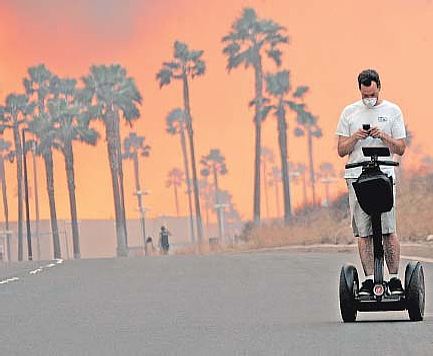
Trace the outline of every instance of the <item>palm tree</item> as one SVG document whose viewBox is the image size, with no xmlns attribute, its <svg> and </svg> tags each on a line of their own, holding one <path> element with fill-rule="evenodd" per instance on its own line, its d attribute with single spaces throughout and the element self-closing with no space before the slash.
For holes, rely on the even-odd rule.
<svg viewBox="0 0 433 356">
<path fill-rule="evenodd" d="M 73 142 L 76 141 L 92 145 L 96 145 L 99 134 L 93 129 L 89 127 L 90 121 L 90 117 L 83 103 L 78 100 L 78 90 L 76 87 L 77 83 L 75 79 L 64 79 L 53 76 L 52 80 L 51 93 L 55 96 L 47 101 L 47 106 L 49 114 L 54 124 L 54 137 L 53 148 L 57 149 L 64 157 L 69 197 L 74 258 L 77 259 L 81 258 L 79 236 L 78 219 L 76 202 Z"/>
<path fill-rule="evenodd" d="M 34 199 L 35 207 L 35 235 L 37 243 L 37 259 L 40 260 L 41 253 L 40 246 L 39 222 L 40 224 L 39 206 L 38 181 L 37 175 L 36 154 L 37 142 L 34 140 L 26 140 L 24 149 L 25 149 L 26 154 L 31 151 L 32 153 L 33 180 Z"/>
<path fill-rule="evenodd" d="M 142 201 L 142 196 L 145 192 L 142 192 L 140 183 L 139 160 L 139 156 L 144 157 L 149 157 L 151 147 L 145 144 L 145 137 L 137 135 L 135 132 L 131 132 L 123 141 L 123 159 L 129 159 L 133 161 L 136 193 L 138 206 L 140 214 L 140 221 L 144 246 L 145 246 L 146 242 L 145 217 L 145 212 Z"/>
<path fill-rule="evenodd" d="M 269 219 L 270 216 L 269 211 L 269 204 L 268 189 L 267 174 L 268 176 L 267 170 L 268 164 L 273 164 L 274 162 L 274 154 L 272 150 L 266 147 L 262 147 L 261 152 L 261 160 L 263 173 L 264 183 L 264 188 L 265 198 L 266 208 L 267 218 Z"/>
<path fill-rule="evenodd" d="M 201 245 L 203 237 L 203 230 L 199 196 L 199 191 L 196 165 L 192 119 L 190 106 L 189 85 L 189 80 L 204 75 L 206 67 L 202 58 L 203 50 L 190 50 L 186 44 L 179 41 L 174 42 L 174 58 L 169 62 L 163 63 L 162 69 L 158 72 L 156 77 L 159 82 L 160 88 L 171 83 L 172 80 L 181 80 L 183 85 L 183 95 L 184 113 L 189 140 L 191 160 L 192 178 L 194 194 L 197 230 L 198 240 Z"/>
<path fill-rule="evenodd" d="M 9 141 L 0 138 L 0 179 L 2 187 L 2 193 L 4 214 L 5 224 L 4 231 L 5 229 L 6 243 L 6 248 L 7 258 L 10 263 L 11 259 L 11 251 L 9 229 L 9 214 L 7 194 L 7 185 L 5 173 L 5 167 L 4 163 L 5 159 L 10 159 L 11 155 L 11 150 L 10 152 L 11 144 Z"/>
<path fill-rule="evenodd" d="M 313 138 L 322 138 L 322 132 L 321 128 L 317 125 L 318 118 L 314 116 L 310 112 L 306 111 L 303 105 L 300 105 L 296 108 L 294 108 L 297 113 L 297 123 L 299 126 L 295 128 L 294 132 L 296 137 L 307 136 L 307 140 L 309 161 L 310 181 L 312 189 L 313 206 L 316 204 L 315 177 L 314 165 L 313 156 Z"/>
<path fill-rule="evenodd" d="M 288 43 L 288 37 L 283 34 L 285 30 L 282 26 L 271 20 L 258 18 L 254 9 L 246 7 L 243 11 L 242 16 L 233 23 L 230 33 L 221 39 L 226 45 L 222 52 L 228 56 L 228 63 L 227 67 L 228 71 L 232 70 L 242 64 L 247 68 L 251 66 L 254 68 L 255 78 L 255 97 L 251 104 L 254 105 L 255 111 L 254 121 L 255 129 L 255 139 L 254 182 L 253 218 L 255 226 L 260 224 L 260 180 L 261 128 L 262 122 L 266 116 L 263 106 L 265 101 L 263 94 L 263 56 L 265 55 L 271 59 L 277 66 L 281 66 L 281 57 L 282 53 L 278 46 Z"/>
<path fill-rule="evenodd" d="M 169 113 L 166 118 L 166 130 L 169 134 L 174 135 L 178 134 L 180 136 L 180 140 L 186 178 L 188 201 L 190 228 L 191 243 L 195 243 L 195 236 L 193 219 L 192 200 L 191 194 L 192 194 L 191 184 L 189 163 L 187 151 L 186 139 L 185 135 L 186 125 L 186 120 L 184 111 L 180 108 L 176 108 Z"/>
<path fill-rule="evenodd" d="M 10 94 L 6 97 L 5 104 L 0 110 L 0 130 L 2 131 L 7 128 L 13 130 L 14 146 L 14 150 L 17 161 L 17 176 L 18 198 L 18 261 L 23 261 L 23 161 L 22 157 L 23 153 L 21 137 L 20 131 L 22 126 L 25 126 L 27 122 L 27 116 L 33 112 L 34 106 L 29 103 L 29 98 L 23 94 Z"/>
<path fill-rule="evenodd" d="M 295 100 L 303 95 L 308 89 L 307 87 L 303 86 L 297 88 L 289 100 L 285 99 L 287 95 L 291 90 L 289 74 L 288 70 L 284 70 L 276 73 L 266 75 L 267 90 L 269 94 L 275 98 L 277 102 L 276 105 L 271 105 L 267 107 L 273 110 L 277 120 L 278 138 L 280 153 L 284 202 L 284 220 L 285 224 L 289 223 L 291 216 L 290 176 L 288 161 L 288 146 L 287 131 L 286 108 L 296 110 L 303 105 L 295 102 Z"/>
<path fill-rule="evenodd" d="M 329 195 L 329 184 L 333 184 L 336 180 L 336 176 L 335 169 L 332 163 L 328 162 L 323 162 L 319 167 L 319 171 L 318 176 L 325 187 L 325 193 L 326 205 L 328 208 L 330 202 Z"/>
<path fill-rule="evenodd" d="M 280 198 L 279 189 L 279 184 L 281 183 L 282 179 L 282 175 L 281 170 L 277 166 L 273 166 L 271 170 L 268 174 L 269 180 L 268 179 L 269 185 L 275 187 L 275 191 L 276 209 L 277 216 L 280 217 L 280 207 L 279 196 Z"/>
<path fill-rule="evenodd" d="M 121 118 L 125 119 L 130 124 L 141 116 L 136 105 L 141 103 L 142 98 L 133 78 L 127 76 L 126 69 L 116 64 L 108 66 L 104 65 L 92 66 L 88 75 L 83 78 L 85 86 L 83 98 L 88 105 L 93 118 L 102 120 L 105 127 L 105 137 L 107 144 L 108 157 L 112 181 L 113 194 L 115 210 L 117 245 L 117 256 L 127 256 L 128 252 L 126 222 L 124 201 L 123 174 L 121 151 L 121 144 L 119 127 Z"/>
<path fill-rule="evenodd" d="M 176 212 L 177 217 L 179 217 L 179 207 L 178 194 L 178 190 L 181 186 L 184 179 L 184 173 L 178 168 L 172 168 L 168 173 L 166 183 L 166 187 L 169 188 L 173 187 L 174 193 Z"/>
<path fill-rule="evenodd" d="M 223 234 L 222 215 L 223 207 L 219 197 L 220 193 L 218 181 L 218 175 L 226 175 L 228 171 L 226 166 L 225 158 L 221 153 L 219 149 L 211 149 L 208 155 L 202 157 L 201 163 L 203 167 L 201 171 L 201 174 L 206 177 L 207 176 L 212 175 L 214 180 L 215 198 L 215 207 L 217 212 L 217 216 L 219 231 L 219 239 L 222 244 L 224 238 Z"/>
<path fill-rule="evenodd" d="M 28 77 L 23 79 L 23 83 L 26 92 L 30 99 L 32 99 L 37 109 L 33 115 L 33 120 L 29 122 L 28 127 L 30 131 L 38 140 L 36 152 L 43 157 L 45 166 L 46 175 L 47 191 L 49 200 L 50 218 L 53 242 L 53 250 L 54 258 L 61 259 L 61 252 L 57 218 L 54 188 L 54 168 L 52 148 L 55 141 L 55 124 L 51 116 L 47 107 L 47 103 L 50 98 L 57 95 L 55 88 L 56 81 L 52 73 L 42 64 L 28 68 Z"/>
<path fill-rule="evenodd" d="M 38 114 L 33 116 L 33 120 L 29 122 L 29 131 L 37 138 L 38 144 L 37 143 L 36 153 L 42 157 L 44 161 L 46 176 L 47 192 L 49 200 L 50 217 L 53 240 L 54 259 L 61 259 L 61 253 L 60 242 L 55 199 L 54 184 L 54 168 L 53 153 L 52 151 L 56 134 L 53 121 L 51 119 L 48 114 L 42 113 L 44 114 Z"/>
<path fill-rule="evenodd" d="M 213 200 L 215 195 L 211 186 L 208 181 L 208 176 L 203 176 L 204 171 L 200 172 L 203 178 L 199 181 L 200 192 L 201 200 L 204 204 L 206 223 L 206 230 L 208 233 L 209 229 L 209 211 L 215 203 Z"/>
</svg>

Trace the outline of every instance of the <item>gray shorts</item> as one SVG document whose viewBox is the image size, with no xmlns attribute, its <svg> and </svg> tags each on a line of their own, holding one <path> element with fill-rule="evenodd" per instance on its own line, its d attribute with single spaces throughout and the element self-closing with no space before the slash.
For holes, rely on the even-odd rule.
<svg viewBox="0 0 433 356">
<path fill-rule="evenodd" d="M 347 184 L 349 193 L 349 203 L 351 215 L 351 221 L 354 237 L 367 237 L 373 235 L 372 228 L 371 220 L 370 216 L 365 213 L 360 206 L 357 200 L 355 192 L 352 183 L 356 181 L 356 179 L 346 179 Z M 382 233 L 385 234 L 396 233 L 395 205 L 395 182 L 393 186 L 394 198 L 394 205 L 391 211 L 382 214 Z"/>
</svg>

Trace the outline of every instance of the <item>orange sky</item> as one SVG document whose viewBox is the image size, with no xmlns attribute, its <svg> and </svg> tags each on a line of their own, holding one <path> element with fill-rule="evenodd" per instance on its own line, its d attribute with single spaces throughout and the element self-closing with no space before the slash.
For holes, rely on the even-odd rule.
<svg viewBox="0 0 433 356">
<path fill-rule="evenodd" d="M 311 111 L 319 116 L 319 124 L 323 129 L 324 137 L 315 143 L 316 166 L 325 161 L 333 162 L 339 171 L 345 162 L 337 158 L 334 131 L 340 112 L 345 105 L 358 99 L 356 76 L 360 70 L 371 66 L 379 70 L 382 78 L 382 96 L 399 104 L 415 137 L 414 147 L 407 155 L 407 164 L 413 164 L 421 154 L 428 154 L 433 150 L 432 130 L 431 83 L 433 79 L 433 5 L 430 0 L 328 0 L 263 0 L 251 1 L 231 0 L 210 1 L 188 0 L 143 1 L 135 0 L 3 0 L 0 5 L 0 103 L 9 92 L 24 90 L 21 83 L 29 66 L 44 62 L 57 75 L 79 77 L 87 73 L 90 64 L 107 64 L 118 62 L 127 68 L 128 74 L 134 77 L 143 97 L 141 116 L 133 128 L 152 146 L 151 156 L 141 162 L 142 184 L 152 193 L 145 198 L 151 216 L 175 214 L 172 192 L 165 187 L 166 174 L 174 166 L 183 168 L 178 138 L 165 134 L 165 117 L 170 110 L 182 105 L 181 88 L 179 83 L 160 89 L 154 78 L 163 61 L 171 59 L 173 42 L 177 39 L 187 42 L 192 49 L 203 49 L 207 68 L 206 75 L 193 81 L 190 89 L 197 153 L 198 157 L 208 153 L 211 148 L 220 148 L 226 157 L 229 174 L 221 179 L 221 186 L 232 193 L 236 204 L 244 218 L 252 218 L 254 128 L 252 124 L 253 113 L 247 105 L 253 96 L 253 71 L 240 68 L 228 74 L 220 38 L 229 32 L 230 26 L 245 6 L 254 6 L 260 17 L 273 19 L 287 28 L 291 41 L 284 51 L 283 66 L 290 69 L 294 86 L 301 84 L 310 86 L 311 91 L 306 100 Z M 112 218 L 114 214 L 105 142 L 101 140 L 96 148 L 76 145 L 77 204 L 80 218 Z M 56 191 L 58 214 L 61 218 L 69 218 L 68 200 L 63 161 L 56 155 Z M 294 119 L 289 117 L 289 153 L 291 162 L 306 161 L 306 139 L 293 138 Z M 136 202 L 133 195 L 132 165 L 126 162 L 125 167 L 128 217 L 136 217 Z M 275 118 L 269 117 L 263 126 L 263 145 L 272 148 L 278 158 Z M 11 218 L 16 216 L 16 199 L 15 166 L 7 164 Z M 48 217 L 45 180 L 42 160 L 39 164 L 42 217 Z M 296 206 L 302 200 L 300 186 L 294 186 L 293 198 Z M 274 193 L 270 191 L 271 216 L 275 214 Z M 181 205 L 183 215 L 187 212 L 186 199 L 182 196 Z M 345 188 L 342 180 L 333 191 Z M 123 136 L 131 130 L 124 126 Z M 262 215 L 267 216 L 263 203 Z"/>
</svg>

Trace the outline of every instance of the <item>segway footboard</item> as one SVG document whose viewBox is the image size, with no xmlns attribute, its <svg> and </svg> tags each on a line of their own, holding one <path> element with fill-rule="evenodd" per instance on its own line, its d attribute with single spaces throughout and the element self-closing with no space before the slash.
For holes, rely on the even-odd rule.
<svg viewBox="0 0 433 356">
<path fill-rule="evenodd" d="M 358 298 L 357 303 L 357 307 L 358 311 L 363 312 L 370 312 L 393 311 L 404 311 L 406 308 L 406 301 L 404 296 L 399 296 L 397 297 L 382 297 L 380 301 L 373 298 L 366 299 L 362 299 Z"/>
</svg>

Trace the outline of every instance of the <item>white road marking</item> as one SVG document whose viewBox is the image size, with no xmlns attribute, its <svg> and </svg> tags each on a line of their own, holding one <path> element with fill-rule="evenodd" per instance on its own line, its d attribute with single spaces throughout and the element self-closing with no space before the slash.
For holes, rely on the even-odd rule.
<svg viewBox="0 0 433 356">
<path fill-rule="evenodd" d="M 2 281 L 0 281 L 0 285 L 3 284 L 7 284 L 14 281 L 18 281 L 20 279 L 17 277 L 13 277 Z"/>
<path fill-rule="evenodd" d="M 35 274 L 43 271 L 43 268 L 39 267 L 41 268 L 38 268 L 34 270 L 29 272 L 29 274 Z"/>
<path fill-rule="evenodd" d="M 56 263 L 51 263 L 47 265 L 43 266 L 41 266 L 38 268 L 34 270 L 29 272 L 29 274 L 35 274 L 43 271 L 44 269 L 49 268 L 55 267 L 57 265 L 63 263 L 63 260 L 61 259 L 55 259 L 54 262 Z"/>
<path fill-rule="evenodd" d="M 64 262 L 62 259 L 55 259 L 53 263 L 48 264 L 44 266 L 41 266 L 35 269 L 28 272 L 31 275 L 35 275 L 35 274 L 43 272 L 45 268 L 51 268 L 56 266 Z M 18 281 L 20 279 L 17 277 L 13 277 L 11 278 L 10 278 L 0 281 L 0 285 L 7 284 L 14 281 Z"/>
</svg>

